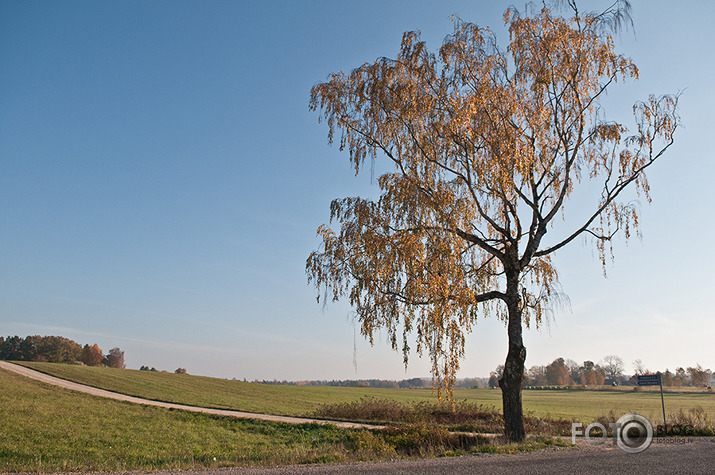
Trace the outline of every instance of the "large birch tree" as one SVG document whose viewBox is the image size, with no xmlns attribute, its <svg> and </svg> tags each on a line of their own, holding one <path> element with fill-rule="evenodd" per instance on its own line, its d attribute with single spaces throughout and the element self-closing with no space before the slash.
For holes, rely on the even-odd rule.
<svg viewBox="0 0 715 475">
<path fill-rule="evenodd" d="M 613 34 L 628 17 L 629 3 L 619 1 L 603 12 L 582 14 L 571 0 L 562 14 L 546 5 L 520 13 L 512 7 L 503 14 L 509 33 L 509 46 L 501 48 L 490 30 L 455 18 L 453 34 L 447 37 L 437 54 L 429 51 L 417 32 L 406 32 L 396 59 L 381 58 L 347 73 L 333 74 L 312 88 L 310 105 L 327 122 L 329 143 L 336 137 L 358 174 L 367 160 L 388 159 L 395 168 L 376 179 L 382 194 L 377 201 L 356 197 L 333 200 L 329 217 L 338 227 L 320 226 L 321 248 L 310 255 L 306 264 L 307 276 L 325 298 L 336 300 L 346 296 L 358 315 L 362 333 L 371 343 L 379 330 L 386 330 L 394 349 L 403 351 L 405 364 L 413 344 L 418 354 L 429 354 L 438 390 L 449 392 L 465 353 L 465 335 L 473 329 L 479 315 L 494 315 L 506 323 L 508 348 L 501 385 L 506 439 L 519 442 L 525 438 L 521 394 L 526 350 L 522 334 L 524 327 L 538 326 L 557 295 L 558 277 L 551 255 L 581 236 L 591 236 L 605 265 L 613 237 L 620 233 L 626 240 L 638 232 L 638 209 L 624 201 L 624 190 L 632 189 L 649 202 L 650 196 L 645 171 L 671 146 L 678 123 L 676 95 L 651 96 L 633 106 L 634 126 L 607 121 L 599 103 L 609 87 L 638 77 L 638 69 L 631 59 L 615 52 Z M 591 190 L 598 187 L 590 212 L 580 217 L 569 214 L 568 199 L 575 189 Z M 555 226 L 554 239 L 545 238 Z"/>
</svg>

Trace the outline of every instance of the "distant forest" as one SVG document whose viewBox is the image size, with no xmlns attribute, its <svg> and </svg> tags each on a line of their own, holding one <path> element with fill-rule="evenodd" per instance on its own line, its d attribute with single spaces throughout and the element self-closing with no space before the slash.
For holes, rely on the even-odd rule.
<svg viewBox="0 0 715 475">
<path fill-rule="evenodd" d="M 632 373 L 627 370 L 622 358 L 617 355 L 606 355 L 600 363 L 585 360 L 582 365 L 571 359 L 558 358 L 548 365 L 541 366 L 537 365 L 525 370 L 523 384 L 525 388 L 549 386 L 566 386 L 579 385 L 588 386 L 611 385 L 620 385 L 633 386 L 637 385 L 637 376 L 657 373 L 646 367 L 640 359 L 634 360 Z M 662 372 L 662 385 L 680 387 L 684 386 L 699 387 L 708 387 L 713 378 L 713 371 L 698 364 L 693 367 L 677 367 L 673 373 L 668 369 Z M 499 386 L 498 381 L 502 376 L 504 368 L 502 364 L 489 374 L 488 386 L 494 388 Z"/>
<path fill-rule="evenodd" d="M 367 387 L 376 388 L 409 389 L 432 388 L 433 382 L 431 378 L 414 378 L 397 381 L 393 380 L 368 379 L 364 380 L 324 380 L 302 381 L 256 380 L 253 383 L 258 383 L 278 385 L 321 386 L 350 387 Z M 488 378 L 461 378 L 456 381 L 455 388 L 487 388 Z"/>
<path fill-rule="evenodd" d="M 58 336 L 43 336 L 35 335 L 24 338 L 17 336 L 0 337 L 0 360 L 46 362 L 54 363 L 81 364 L 92 366 L 105 366 L 115 368 L 125 368 L 124 353 L 120 348 L 113 348 L 105 355 L 97 344 L 83 346 L 76 342 L 67 338 Z"/>
</svg>

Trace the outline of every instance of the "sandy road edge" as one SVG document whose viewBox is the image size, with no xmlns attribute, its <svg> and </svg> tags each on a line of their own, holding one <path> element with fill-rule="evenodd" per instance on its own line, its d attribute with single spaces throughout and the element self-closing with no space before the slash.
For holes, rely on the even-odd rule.
<svg viewBox="0 0 715 475">
<path fill-rule="evenodd" d="M 45 383 L 71 390 L 105 398 L 142 405 L 224 416 L 249 419 L 254 419 L 295 424 L 316 423 L 334 425 L 341 428 L 353 428 L 380 429 L 385 426 L 345 422 L 264 414 L 199 407 L 158 401 L 136 397 L 101 389 L 62 379 L 22 366 L 0 360 L 0 368 Z"/>
</svg>

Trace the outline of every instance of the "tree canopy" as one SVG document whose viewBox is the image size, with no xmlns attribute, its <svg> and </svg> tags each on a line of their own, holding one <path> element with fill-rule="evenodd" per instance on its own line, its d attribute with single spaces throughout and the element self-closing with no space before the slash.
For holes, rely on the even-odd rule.
<svg viewBox="0 0 715 475">
<path fill-rule="evenodd" d="M 32 361 L 71 364 L 81 362 L 87 365 L 96 366 L 103 365 L 118 368 L 124 368 L 124 352 L 118 348 L 112 348 L 106 358 L 97 344 L 81 346 L 78 342 L 60 336 L 48 336 L 32 335 L 24 338 L 17 336 L 0 337 L 0 359 L 6 360 Z"/>
</svg>

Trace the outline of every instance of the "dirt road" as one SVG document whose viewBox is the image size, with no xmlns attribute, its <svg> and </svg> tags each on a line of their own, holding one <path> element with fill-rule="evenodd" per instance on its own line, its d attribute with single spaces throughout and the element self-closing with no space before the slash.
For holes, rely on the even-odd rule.
<svg viewBox="0 0 715 475">
<path fill-rule="evenodd" d="M 255 419 L 296 424 L 311 423 L 331 424 L 343 428 L 381 428 L 382 426 L 345 422 L 272 415 L 229 410 L 207 408 L 157 401 L 126 395 L 92 387 L 58 378 L 18 365 L 4 361 L 0 361 L 0 368 L 17 373 L 32 379 L 63 388 L 96 396 L 143 405 L 160 407 L 195 412 L 242 418 Z"/>
</svg>

